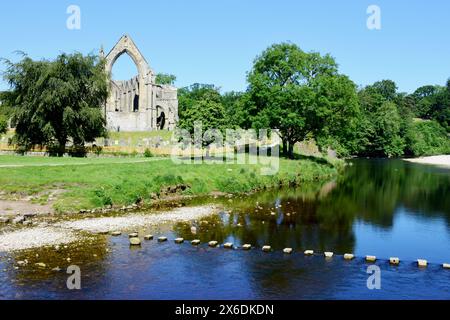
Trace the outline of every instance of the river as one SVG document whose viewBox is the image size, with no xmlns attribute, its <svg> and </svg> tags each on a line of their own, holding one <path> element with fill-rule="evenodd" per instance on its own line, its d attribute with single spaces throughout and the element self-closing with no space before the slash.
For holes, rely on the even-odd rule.
<svg viewBox="0 0 450 320">
<path fill-rule="evenodd" d="M 178 223 L 144 231 L 169 237 L 168 242 L 144 241 L 141 247 L 131 249 L 126 234 L 119 237 L 99 236 L 94 241 L 73 245 L 56 252 L 49 248 L 0 256 L 0 298 L 5 299 L 450 299 L 450 270 L 442 268 L 442 263 L 450 263 L 450 169 L 411 163 L 398 160 L 352 160 L 343 175 L 335 180 L 322 183 L 305 184 L 296 189 L 267 191 L 239 197 L 195 200 L 193 204 L 211 202 L 224 209 L 219 214 L 191 223 Z M 14 269 L 14 262 L 31 256 L 37 255 L 49 265 L 62 267 L 62 271 L 40 270 L 34 267 Z M 78 265 L 81 271 L 81 290 L 68 290 L 66 284 L 68 275 L 64 269 L 70 264 Z M 380 267 L 381 288 L 370 290 L 367 285 L 368 269 L 372 264 Z M 234 243 L 235 248 L 247 243 L 254 245 L 253 250 L 210 248 L 206 243 L 211 240 Z M 428 259 L 428 268 L 417 267 L 417 259 Z M 375 255 L 378 259 L 374 264 L 364 261 L 365 255 Z M 389 265 L 389 257 L 400 257 L 400 264 L 396 266 Z M 343 260 L 343 253 L 354 253 L 355 259 L 349 261 Z M 187 241 L 179 245 L 170 240 L 181 236 Z M 335 252 L 332 259 L 323 258 L 323 251 Z M 262 245 L 271 245 L 272 251 L 268 253 L 261 252 Z M 190 239 L 201 239 L 202 245 L 191 246 Z M 315 250 L 316 256 L 304 256 L 305 249 Z M 282 252 L 287 246 L 295 251 L 289 255 Z"/>
</svg>

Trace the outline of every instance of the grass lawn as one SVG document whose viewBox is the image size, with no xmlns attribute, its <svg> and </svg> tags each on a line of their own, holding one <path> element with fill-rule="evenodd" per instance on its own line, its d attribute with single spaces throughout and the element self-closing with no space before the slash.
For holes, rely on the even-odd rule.
<svg viewBox="0 0 450 320">
<path fill-rule="evenodd" d="M 134 203 L 139 199 L 150 203 L 151 194 L 159 194 L 162 189 L 169 186 L 182 185 L 189 186 L 183 193 L 195 195 L 205 195 L 214 191 L 236 193 L 277 186 L 281 184 L 298 183 L 329 178 L 337 174 L 340 162 L 329 163 L 320 159 L 311 159 L 293 160 L 281 159 L 278 173 L 271 176 L 260 175 L 260 165 L 216 164 L 174 164 L 170 158 L 63 158 L 0 156 L 0 190 L 4 197 L 15 195 L 38 195 L 47 191 L 58 190 L 58 195 L 54 205 L 55 209 L 61 212 L 102 207 L 109 204 L 120 206 Z M 21 167 L 4 167 L 11 165 L 25 165 Z"/>
<path fill-rule="evenodd" d="M 133 157 L 129 156 L 125 157 L 103 157 L 81 158 L 64 157 L 60 158 L 51 157 L 35 156 L 6 155 L 0 155 L 0 167 L 15 166 L 53 166 L 76 165 L 85 165 L 90 164 L 94 165 L 103 164 L 137 163 L 147 161 L 154 161 L 164 159 L 162 158 L 146 158 L 141 156 Z"/>
</svg>

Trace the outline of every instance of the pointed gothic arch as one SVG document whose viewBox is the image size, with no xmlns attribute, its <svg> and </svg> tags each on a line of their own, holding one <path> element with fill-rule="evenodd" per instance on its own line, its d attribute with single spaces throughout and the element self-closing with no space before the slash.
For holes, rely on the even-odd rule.
<svg viewBox="0 0 450 320">
<path fill-rule="evenodd" d="M 113 48 L 106 56 L 106 65 L 105 67 L 108 74 L 111 75 L 112 69 L 114 65 L 118 58 L 124 54 L 128 55 L 136 65 L 138 72 L 140 78 L 144 78 L 153 73 L 149 67 L 146 60 L 137 47 L 132 39 L 127 35 L 123 35 Z"/>
<path fill-rule="evenodd" d="M 110 95 L 105 106 L 105 116 L 109 129 L 114 131 L 118 130 L 129 131 L 144 131 L 166 129 L 171 130 L 175 128 L 176 123 L 178 119 L 178 108 L 177 89 L 169 85 L 159 85 L 155 83 L 155 74 L 129 35 L 123 35 L 111 50 L 105 57 L 105 70 L 111 80 Z M 113 67 L 118 58 L 124 54 L 127 54 L 135 64 L 138 71 L 138 75 L 129 80 L 121 81 L 115 81 L 111 79 Z M 170 112 L 165 112 L 162 117 L 158 112 L 157 105 Z M 99 53 L 103 56 L 103 50 Z"/>
</svg>

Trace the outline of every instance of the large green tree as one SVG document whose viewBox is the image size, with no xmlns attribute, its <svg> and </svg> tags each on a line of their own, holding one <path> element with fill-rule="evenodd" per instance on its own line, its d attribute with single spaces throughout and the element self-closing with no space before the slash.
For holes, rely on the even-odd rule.
<svg viewBox="0 0 450 320">
<path fill-rule="evenodd" d="M 253 68 L 248 76 L 248 98 L 247 109 L 252 119 L 253 126 L 257 128 L 267 128 L 276 129 L 283 142 L 283 152 L 290 157 L 293 157 L 294 144 L 309 137 L 323 137 L 333 132 L 331 123 L 341 123 L 346 116 L 351 117 L 357 112 L 356 87 L 347 77 L 339 75 L 336 62 L 330 55 L 321 55 L 315 52 L 307 53 L 301 50 L 297 45 L 289 43 L 273 44 L 267 49 L 255 60 Z"/>
<path fill-rule="evenodd" d="M 194 85 L 179 90 L 179 120 L 178 127 L 187 130 L 192 137 L 194 137 L 194 130 L 196 125 L 201 123 L 202 131 L 204 132 L 208 130 L 218 130 L 224 137 L 227 126 L 226 115 L 225 109 L 222 103 L 222 98 L 220 94 L 219 89 L 212 85 L 193 84 Z M 213 139 L 209 139 L 205 135 L 202 145 L 205 146 L 209 145 Z"/>
<path fill-rule="evenodd" d="M 411 96 L 414 102 L 414 108 L 415 116 L 419 118 L 431 120 L 435 120 L 449 132 L 450 132 L 450 80 L 448 80 L 446 86 L 436 86 L 428 85 L 418 88 Z"/>
<path fill-rule="evenodd" d="M 35 61 L 26 56 L 20 61 L 16 63 L 7 60 L 7 69 L 4 76 L 11 88 L 7 96 L 7 102 L 13 108 L 12 121 L 15 128 L 15 134 L 11 142 L 20 150 L 25 152 L 36 146 L 45 146 L 50 153 L 61 156 L 65 153 L 66 143 L 71 142 L 75 148 L 83 149 L 85 143 L 94 141 L 98 137 L 106 135 L 105 121 L 101 109 L 108 97 L 108 80 L 104 68 L 104 61 L 93 55 L 84 56 L 78 52 L 74 54 L 61 54 L 53 61 Z"/>
<path fill-rule="evenodd" d="M 384 99 L 388 101 L 392 101 L 396 99 L 397 95 L 397 86 L 395 82 L 391 80 L 382 80 L 376 82 L 372 85 L 366 87 L 366 89 L 369 93 L 373 94 L 377 94 L 381 95 Z"/>
<path fill-rule="evenodd" d="M 388 80 L 382 80 L 366 87 L 359 92 L 359 98 L 362 111 L 362 117 L 359 128 L 360 146 L 358 153 L 359 155 L 395 157 L 403 155 L 405 146 L 404 133 L 410 121 L 410 115 L 405 111 L 404 115 L 399 111 L 398 103 L 403 100 L 403 96 L 398 94 L 395 82 Z"/>
</svg>

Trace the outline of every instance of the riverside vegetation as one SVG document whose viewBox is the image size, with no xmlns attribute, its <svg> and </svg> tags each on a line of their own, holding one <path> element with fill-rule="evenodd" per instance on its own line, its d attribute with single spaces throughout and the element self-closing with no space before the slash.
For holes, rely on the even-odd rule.
<svg viewBox="0 0 450 320">
<path fill-rule="evenodd" d="M 213 193 L 242 193 L 286 185 L 296 185 L 304 181 L 324 180 L 334 177 L 343 166 L 342 161 L 313 158 L 307 158 L 296 160 L 280 159 L 280 171 L 272 176 L 263 176 L 259 174 L 260 165 L 217 164 L 179 165 L 173 163 L 171 159 L 163 158 L 130 158 L 126 159 L 108 158 L 57 158 L 0 156 L 0 183 L 4 198 L 14 198 L 28 196 L 33 196 L 37 202 L 47 203 L 49 191 L 59 190 L 53 205 L 57 212 L 70 212 L 82 209 L 90 209 L 111 206 L 119 207 L 138 203 L 149 204 L 158 199 L 173 195 L 184 196 L 207 195 Z M 12 167 L 8 165 L 24 165 L 21 167 Z"/>
<path fill-rule="evenodd" d="M 189 87 L 179 89 L 179 127 L 192 132 L 195 121 L 201 121 L 204 129 L 251 129 L 268 128 L 277 129 L 283 143 L 283 153 L 293 159 L 296 143 L 306 140 L 314 140 L 322 151 L 332 147 L 341 156 L 390 157 L 419 156 L 450 153 L 450 80 L 445 86 L 427 85 L 421 87 L 411 94 L 399 92 L 394 81 L 386 79 L 359 89 L 349 77 L 340 73 L 335 59 L 330 55 L 304 51 L 293 43 L 281 43 L 270 46 L 257 57 L 247 77 L 248 86 L 246 91 L 221 93 L 219 88 L 214 85 L 195 84 Z M 7 118 L 16 129 L 9 142 L 19 152 L 26 152 L 36 147 L 45 149 L 51 155 L 62 155 L 68 141 L 73 146 L 67 151 L 74 156 L 86 155 L 85 144 L 94 142 L 96 138 L 108 136 L 100 110 L 108 94 L 108 80 L 104 72 L 104 61 L 95 55 L 85 56 L 78 54 L 62 54 L 55 60 L 34 61 L 27 56 L 17 63 L 6 61 L 7 68 L 4 77 L 12 89 L 0 93 L 0 134 L 5 132 Z M 174 84 L 176 76 L 161 73 L 157 78 L 157 82 Z M 130 135 L 131 140 L 137 135 Z"/>
<path fill-rule="evenodd" d="M 46 202 L 42 192 L 54 189 L 64 189 L 53 207 L 60 211 L 144 202 L 163 194 L 165 188 L 185 194 L 201 195 L 213 192 L 247 192 L 270 187 L 327 178 L 336 175 L 342 163 L 338 161 L 331 162 L 319 158 L 299 159 L 295 152 L 299 142 L 312 140 L 324 154 L 331 147 L 341 156 L 396 157 L 450 153 L 450 81 L 444 86 L 427 86 L 419 88 L 413 94 L 399 93 L 396 84 L 390 80 L 384 80 L 360 89 L 345 75 L 339 73 L 337 61 L 330 55 L 304 51 L 291 42 L 271 45 L 256 58 L 247 78 L 248 86 L 246 92 L 234 92 L 222 94 L 217 86 L 196 84 L 179 90 L 179 127 L 193 134 L 195 122 L 201 121 L 203 130 L 250 129 L 275 128 L 282 139 L 283 154 L 287 159 L 281 159 L 279 172 L 273 176 L 259 176 L 259 166 L 237 165 L 176 165 L 169 160 L 151 156 L 160 154 L 146 149 L 145 156 L 153 161 L 84 159 L 79 160 L 62 158 L 52 161 L 56 166 L 43 165 L 50 160 L 42 158 L 22 160 L 16 157 L 0 157 L 0 161 L 7 165 L 28 162 L 36 165 L 19 167 L 3 166 L 0 181 L 4 199 L 19 194 L 36 196 L 38 201 Z M 10 119 L 14 130 L 9 142 L 20 154 L 37 149 L 46 151 L 50 155 L 61 157 L 66 152 L 75 157 L 86 156 L 86 145 L 108 135 L 101 109 L 108 95 L 108 78 L 104 71 L 104 61 L 96 55 L 62 54 L 55 60 L 34 61 L 26 56 L 17 63 L 6 61 L 7 69 L 4 76 L 11 90 L 0 93 L 0 134 L 6 131 L 6 119 Z M 175 76 L 163 74 L 156 77 L 160 83 L 175 83 Z M 128 140 L 138 139 L 140 134 L 128 134 Z M 212 142 L 202 141 L 205 148 Z M 96 147 L 95 152 L 101 154 L 102 150 Z M 117 138 L 117 134 L 109 133 L 112 138 Z"/>
</svg>

